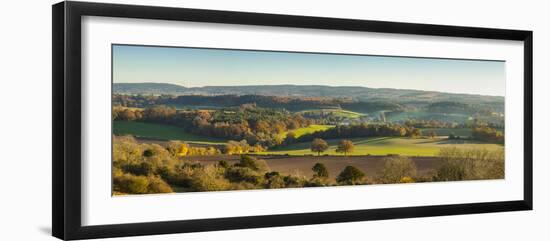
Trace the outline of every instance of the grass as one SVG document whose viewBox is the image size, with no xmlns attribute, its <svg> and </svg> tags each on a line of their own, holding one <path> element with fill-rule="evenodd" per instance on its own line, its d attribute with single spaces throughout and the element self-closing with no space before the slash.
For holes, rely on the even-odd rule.
<svg viewBox="0 0 550 241">
<path fill-rule="evenodd" d="M 351 111 L 342 109 L 311 109 L 313 110 L 308 110 L 300 111 L 300 113 L 307 113 L 318 114 L 323 113 L 327 114 L 330 113 L 336 116 L 343 117 L 351 119 L 355 119 L 366 115 L 361 113 Z"/>
<path fill-rule="evenodd" d="M 386 137 L 376 137 L 372 138 L 357 138 L 351 139 L 356 147 L 353 152 L 348 155 L 380 155 L 397 154 L 407 156 L 433 156 L 437 155 L 440 149 L 444 147 L 448 147 L 452 146 L 460 148 L 481 148 L 492 149 L 503 148 L 503 145 L 482 143 L 472 141 L 458 140 L 449 140 L 445 138 L 432 138 L 434 139 L 420 138 L 416 139 L 412 138 Z M 306 143 L 298 143 L 280 148 L 276 148 L 260 154 L 276 154 L 301 155 L 318 154 L 310 151 L 310 142 Z M 330 147 L 326 152 L 321 153 L 322 155 L 326 154 L 331 155 L 343 155 L 335 152 L 337 144 L 342 139 L 332 139 L 327 141 Z"/>
<path fill-rule="evenodd" d="M 334 125 L 310 125 L 306 127 L 302 127 L 294 130 L 290 130 L 295 134 L 296 139 L 297 138 L 303 135 L 313 133 L 319 131 L 323 131 L 334 127 Z M 284 133 L 284 137 L 286 137 L 286 133 Z"/>
<path fill-rule="evenodd" d="M 431 131 L 435 131 L 438 137 L 439 136 L 449 136 L 453 132 L 455 136 L 456 135 L 463 137 L 467 137 L 471 136 L 472 129 L 470 128 L 455 128 L 457 129 L 451 128 L 422 128 L 421 130 L 424 135 L 426 135 Z"/>
<path fill-rule="evenodd" d="M 503 148 L 503 145 L 477 142 L 469 140 L 449 140 L 444 137 L 437 137 L 432 139 L 424 138 L 375 137 L 371 138 L 357 138 L 351 139 L 355 146 L 354 152 L 348 155 L 381 155 L 396 154 L 408 156 L 436 156 L 441 148 L 453 146 L 461 148 L 483 148 L 492 149 Z M 178 140 L 198 144 L 209 145 L 224 144 L 226 140 L 187 133 L 183 128 L 169 125 L 127 121 L 114 121 L 113 126 L 114 134 L 119 135 L 132 135 L 138 137 L 159 140 Z M 272 149 L 259 154 L 277 154 L 281 155 L 286 154 L 295 156 L 317 154 L 310 151 L 310 142 L 305 143 L 298 143 L 291 145 Z M 294 130 L 296 137 L 317 131 L 329 129 L 335 127 L 330 125 L 309 125 L 311 126 L 301 128 Z M 470 136 L 470 129 L 433 129 L 441 136 L 446 136 L 452 131 L 457 135 L 466 136 Z M 329 144 L 329 150 L 321 154 L 336 155 L 343 155 L 340 153 L 335 153 L 336 146 L 341 139 L 326 140 Z M 422 129 L 425 133 L 432 129 Z"/>
<path fill-rule="evenodd" d="M 148 123 L 141 122 L 127 121 L 113 121 L 113 131 L 115 135 L 132 135 L 136 137 L 147 138 L 161 140 L 178 140 L 187 142 L 191 143 L 202 144 L 216 144 L 225 143 L 225 140 L 215 138 L 196 135 L 188 133 L 182 128 L 174 126 L 168 125 Z"/>
<path fill-rule="evenodd" d="M 434 113 L 422 111 L 406 111 L 404 112 L 386 112 L 386 117 L 387 121 L 396 122 L 400 121 L 404 121 L 412 119 L 422 120 L 431 120 L 429 119 L 441 120 L 449 122 L 463 122 L 467 121 L 469 117 L 468 115 L 460 114 L 452 113 L 454 114 Z"/>
</svg>

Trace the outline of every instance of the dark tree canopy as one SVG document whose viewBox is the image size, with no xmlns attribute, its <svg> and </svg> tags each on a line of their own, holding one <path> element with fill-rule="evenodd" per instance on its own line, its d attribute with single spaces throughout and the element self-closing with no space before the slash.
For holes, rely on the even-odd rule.
<svg viewBox="0 0 550 241">
<path fill-rule="evenodd" d="M 351 185 L 362 184 L 365 175 L 362 171 L 357 168 L 353 166 L 346 166 L 344 170 L 340 173 L 336 180 L 339 184 L 347 185 Z"/>
<path fill-rule="evenodd" d="M 312 168 L 312 169 L 314 172 L 313 178 L 323 178 L 325 179 L 329 177 L 329 172 L 325 165 L 321 163 L 316 163 Z"/>
</svg>

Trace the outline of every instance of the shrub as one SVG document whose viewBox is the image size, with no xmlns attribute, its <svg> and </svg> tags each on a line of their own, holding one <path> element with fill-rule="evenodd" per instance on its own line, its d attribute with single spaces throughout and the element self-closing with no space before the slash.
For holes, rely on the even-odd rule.
<svg viewBox="0 0 550 241">
<path fill-rule="evenodd" d="M 229 168 L 230 166 L 228 162 L 224 160 L 222 160 L 218 162 L 218 166 L 225 168 Z"/>
<path fill-rule="evenodd" d="M 336 180 L 339 184 L 348 185 L 352 185 L 361 184 L 365 176 L 365 175 L 362 171 L 357 168 L 353 166 L 346 166 L 344 170 L 340 173 Z"/>
<path fill-rule="evenodd" d="M 269 172 L 265 173 L 264 177 L 267 179 L 278 176 L 280 176 L 280 173 L 275 171 L 271 172 Z"/>
<path fill-rule="evenodd" d="M 417 169 L 415 164 L 410 158 L 406 157 L 394 156 L 389 157 L 384 157 L 384 167 L 382 171 L 382 175 L 381 179 L 382 183 L 400 183 L 404 177 L 408 177 L 412 181 L 412 177 L 416 176 Z"/>
<path fill-rule="evenodd" d="M 263 179 L 263 177 L 257 172 L 249 168 L 245 167 L 240 167 L 236 166 L 226 170 L 225 172 L 225 176 L 229 181 L 234 182 L 246 182 L 251 183 L 256 185 L 262 183 Z"/>
<path fill-rule="evenodd" d="M 148 193 L 149 183 L 147 177 L 143 176 L 135 176 L 127 173 L 119 176 L 114 176 L 113 181 L 114 191 L 130 194 L 143 194 Z"/>
<path fill-rule="evenodd" d="M 129 164 L 135 163 L 141 161 L 142 157 L 143 150 L 140 144 L 136 142 L 134 138 L 130 136 L 121 136 L 117 137 L 113 137 L 113 166 L 118 167 L 122 167 Z"/>
<path fill-rule="evenodd" d="M 142 160 L 150 163 L 155 169 L 164 166 L 173 166 L 180 162 L 179 160 L 170 154 L 170 153 L 166 148 L 161 146 L 157 144 L 142 144 L 144 151 Z"/>
<path fill-rule="evenodd" d="M 179 141 L 170 141 L 167 146 L 166 148 L 171 155 L 175 157 L 179 156 L 183 156 L 186 155 L 189 147 L 188 145 L 183 143 Z"/>
<path fill-rule="evenodd" d="M 153 149 L 147 149 L 143 152 L 143 156 L 146 157 L 153 157 L 151 156 L 155 155 L 155 153 Z"/>
<path fill-rule="evenodd" d="M 156 176 L 148 176 L 147 179 L 149 183 L 148 188 L 148 193 L 169 193 L 173 192 L 172 188 L 163 180 L 160 177 Z"/>
<path fill-rule="evenodd" d="M 404 177 L 402 177 L 400 181 L 400 183 L 413 183 L 415 182 L 413 178 L 406 176 Z"/>
<path fill-rule="evenodd" d="M 223 150 L 224 153 L 227 154 L 231 155 L 234 154 L 240 154 L 249 153 L 247 152 L 251 151 L 251 147 L 247 142 L 246 140 L 243 140 L 239 142 L 233 141 L 228 141 Z"/>
<path fill-rule="evenodd" d="M 267 163 L 263 160 L 261 159 L 257 159 L 253 157 L 246 155 L 242 155 L 240 159 L 240 162 L 235 165 L 239 167 L 244 167 L 249 168 L 255 171 L 267 171 L 268 169 Z"/>
<path fill-rule="evenodd" d="M 144 176 L 151 175 L 154 173 L 154 169 L 152 164 L 146 161 L 143 161 L 143 162 L 132 164 L 125 166 L 125 171 L 135 175 L 139 175 Z"/>
<path fill-rule="evenodd" d="M 312 170 L 314 173 L 313 177 L 316 178 L 320 178 L 325 179 L 329 177 L 329 172 L 325 165 L 321 163 L 316 163 L 312 168 Z"/>
<path fill-rule="evenodd" d="M 191 181 L 193 173 L 194 175 L 195 169 L 189 166 L 176 167 L 176 168 L 164 166 L 164 167 L 159 168 L 158 172 L 161 178 L 167 182 L 168 183 L 172 185 L 183 187 L 190 187 L 191 185 Z"/>
<path fill-rule="evenodd" d="M 195 191 L 213 191 L 230 190 L 231 185 L 224 177 L 224 169 L 211 165 L 200 169 L 196 170 L 193 174 L 191 181 L 191 188 Z"/>
<path fill-rule="evenodd" d="M 455 160 L 449 159 L 443 161 L 437 170 L 437 175 L 433 178 L 438 181 L 457 181 L 466 179 L 466 172 L 465 163 L 463 163 L 459 160 Z"/>
<path fill-rule="evenodd" d="M 266 188 L 284 188 L 285 186 L 285 182 L 283 177 L 277 172 L 269 172 L 264 175 L 264 176 L 266 180 Z"/>
<path fill-rule="evenodd" d="M 304 187 L 322 187 L 327 185 L 328 184 L 324 181 L 318 178 L 313 178 L 304 183 Z"/>
<path fill-rule="evenodd" d="M 133 194 L 165 193 L 173 192 L 172 188 L 164 181 L 158 176 L 138 176 L 127 173 L 123 173 L 119 170 L 114 172 L 113 179 L 113 191 L 118 193 Z"/>
<path fill-rule="evenodd" d="M 504 178 L 504 151 L 502 150 L 472 149 L 468 149 L 464 150 L 453 147 L 451 148 L 442 148 L 437 156 L 441 159 L 441 164 L 438 168 L 433 180 L 440 181 L 476 180 L 485 179 L 500 179 Z"/>
<path fill-rule="evenodd" d="M 286 187 L 303 187 L 305 182 L 305 180 L 297 176 L 287 175 L 288 176 L 284 176 L 283 179 L 284 182 Z"/>
</svg>

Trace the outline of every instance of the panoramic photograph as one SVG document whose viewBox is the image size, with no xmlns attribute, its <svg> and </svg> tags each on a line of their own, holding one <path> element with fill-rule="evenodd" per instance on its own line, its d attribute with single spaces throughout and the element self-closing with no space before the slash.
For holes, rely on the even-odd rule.
<svg viewBox="0 0 550 241">
<path fill-rule="evenodd" d="M 331 187 L 355 185 L 409 185 L 419 183 L 505 179 L 505 61 L 483 60 L 293 52 L 134 45 L 112 44 L 112 195 L 123 195 L 318 187 Z"/>
</svg>

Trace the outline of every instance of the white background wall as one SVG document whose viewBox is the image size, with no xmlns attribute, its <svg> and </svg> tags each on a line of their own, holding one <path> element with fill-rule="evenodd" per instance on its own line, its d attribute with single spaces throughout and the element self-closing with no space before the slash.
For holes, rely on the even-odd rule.
<svg viewBox="0 0 550 241">
<path fill-rule="evenodd" d="M 458 1 L 418 0 L 353 1 L 349 0 L 330 1 L 282 0 L 261 1 L 255 0 L 140 0 L 119 0 L 110 2 L 176 6 L 196 8 L 335 17 L 425 23 L 534 30 L 534 93 L 535 97 L 534 144 L 534 175 L 535 211 L 394 220 L 245 230 L 123 238 L 117 240 L 262 240 L 334 240 L 348 238 L 363 240 L 547 240 L 550 236 L 548 232 L 550 213 L 550 182 L 547 175 L 550 171 L 550 162 L 545 151 L 550 128 L 544 128 L 549 118 L 547 105 L 550 101 L 549 86 L 550 74 L 548 70 L 550 50 L 550 19 L 545 1 L 493 1 L 465 0 Z M 50 235 L 51 225 L 51 7 L 54 1 L 34 0 L 30 1 L 11 1 L 3 3 L 0 9 L 0 84 L 0 113 L 0 214 L 0 240 L 54 240 Z"/>
</svg>

